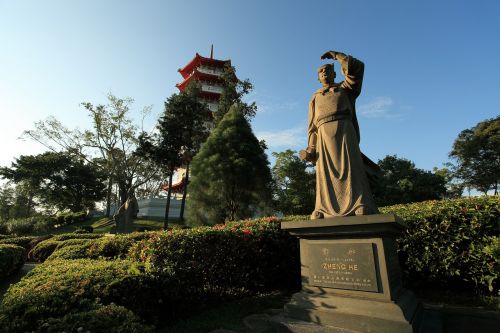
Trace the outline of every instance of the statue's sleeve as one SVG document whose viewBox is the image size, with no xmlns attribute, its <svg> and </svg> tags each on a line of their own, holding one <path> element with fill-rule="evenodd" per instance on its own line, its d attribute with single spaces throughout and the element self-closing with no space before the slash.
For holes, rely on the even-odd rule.
<svg viewBox="0 0 500 333">
<path fill-rule="evenodd" d="M 308 152 L 315 152 L 316 150 L 317 134 L 317 129 L 314 121 L 315 117 L 315 100 L 314 95 L 309 103 L 308 122 L 308 146 L 307 148 Z"/>
<path fill-rule="evenodd" d="M 345 80 L 341 84 L 342 87 L 351 91 L 354 99 L 358 97 L 361 92 L 363 78 L 364 72 L 364 63 L 357 59 L 348 55 L 347 57 L 338 60 L 341 64 L 342 68 L 342 72 L 345 76 Z"/>
</svg>

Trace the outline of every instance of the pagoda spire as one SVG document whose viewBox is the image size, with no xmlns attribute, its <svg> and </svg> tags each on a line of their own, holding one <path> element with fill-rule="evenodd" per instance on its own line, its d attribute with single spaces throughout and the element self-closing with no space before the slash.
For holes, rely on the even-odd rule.
<svg viewBox="0 0 500 333">
<path fill-rule="evenodd" d="M 210 57 L 210 59 L 213 59 L 213 43 L 211 46 Z"/>
</svg>

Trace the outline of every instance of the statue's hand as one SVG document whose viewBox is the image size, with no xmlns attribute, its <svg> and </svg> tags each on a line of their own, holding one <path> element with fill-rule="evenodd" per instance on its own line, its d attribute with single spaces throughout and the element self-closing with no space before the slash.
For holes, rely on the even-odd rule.
<svg viewBox="0 0 500 333">
<path fill-rule="evenodd" d="M 337 52 L 335 51 L 328 51 L 324 53 L 321 57 L 322 60 L 327 59 L 331 59 L 336 60 L 336 56 Z"/>
<path fill-rule="evenodd" d="M 309 149 L 305 150 L 300 150 L 299 153 L 299 158 L 304 161 L 309 162 L 313 162 L 311 163 L 315 164 L 317 159 L 316 151 L 309 151 Z"/>
</svg>

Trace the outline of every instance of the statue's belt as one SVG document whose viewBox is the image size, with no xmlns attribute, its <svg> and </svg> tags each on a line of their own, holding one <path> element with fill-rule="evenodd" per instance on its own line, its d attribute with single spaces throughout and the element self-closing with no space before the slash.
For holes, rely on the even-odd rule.
<svg viewBox="0 0 500 333">
<path fill-rule="evenodd" d="M 351 120 L 352 118 L 350 113 L 339 113 L 335 112 L 337 113 L 330 113 L 317 119 L 316 124 L 316 128 L 318 128 L 322 125 L 328 122 L 336 121 L 341 120 Z"/>
</svg>

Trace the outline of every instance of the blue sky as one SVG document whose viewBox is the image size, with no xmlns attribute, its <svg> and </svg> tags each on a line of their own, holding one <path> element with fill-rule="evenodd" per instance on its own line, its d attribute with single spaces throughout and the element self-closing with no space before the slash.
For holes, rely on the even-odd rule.
<svg viewBox="0 0 500 333">
<path fill-rule="evenodd" d="M 213 43 L 215 58 L 231 59 L 240 78 L 249 78 L 256 88 L 247 100 L 257 102 L 259 111 L 252 124 L 255 134 L 268 142 L 270 152 L 304 148 L 306 141 L 307 104 L 312 93 L 319 85 L 315 71 L 322 63 L 319 56 L 326 50 L 343 51 L 365 62 L 366 68 L 362 94 L 357 101 L 362 151 L 375 161 L 394 154 L 412 160 L 417 167 L 429 170 L 448 161 L 448 154 L 459 131 L 500 114 L 500 19 L 500 1 L 403 1 L 365 0 L 343 1 L 286 1 L 272 0 L 238 1 L 222 0 L 200 1 L 120 1 L 116 0 L 54 1 L 0 0 L 0 109 L 2 117 L 0 124 L 0 166 L 8 165 L 17 155 L 43 152 L 43 148 L 34 142 L 17 140 L 23 130 L 31 129 L 35 121 L 54 116 L 69 127 L 87 128 L 91 123 L 80 102 L 106 103 L 106 93 L 135 98 L 134 112 L 138 120 L 141 107 L 153 105 L 153 113 L 146 125 L 152 127 L 162 110 L 164 100 L 177 91 L 174 85 L 182 80 L 176 69 L 184 66 L 197 53 L 207 56 Z"/>
</svg>

